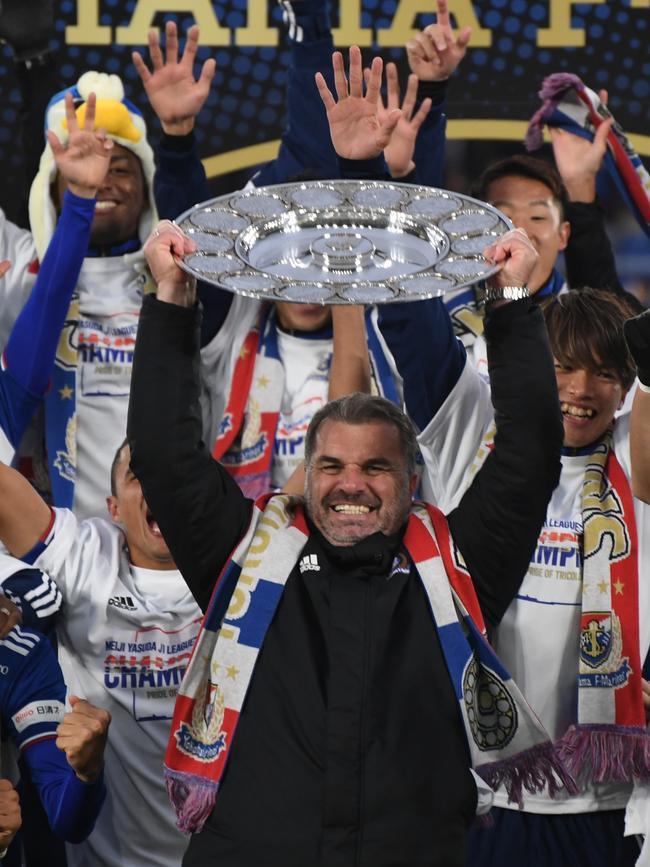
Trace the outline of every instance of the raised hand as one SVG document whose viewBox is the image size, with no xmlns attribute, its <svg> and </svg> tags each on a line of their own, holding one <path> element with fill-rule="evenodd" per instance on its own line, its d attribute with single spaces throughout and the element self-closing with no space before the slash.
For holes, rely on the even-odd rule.
<svg viewBox="0 0 650 867">
<path fill-rule="evenodd" d="M 195 251 L 195 244 L 183 233 L 181 229 L 169 220 L 162 220 L 145 243 L 143 250 L 152 275 L 157 287 L 157 297 L 162 301 L 188 307 L 194 304 L 196 293 L 196 281 L 178 265 L 176 259 Z"/>
<path fill-rule="evenodd" d="M 378 110 L 383 63 L 380 57 L 374 57 L 371 67 L 365 96 L 363 92 L 364 81 L 360 48 L 352 46 L 349 51 L 349 84 L 345 74 L 343 55 L 337 51 L 332 56 L 335 85 L 338 101 L 334 99 L 321 72 L 316 73 L 316 84 L 326 109 L 333 146 L 340 157 L 350 159 L 368 159 L 378 156 L 384 150 L 401 115 L 400 109 L 389 110 L 380 120 Z"/>
<path fill-rule="evenodd" d="M 149 31 L 149 52 L 153 68 L 151 72 L 138 52 L 133 52 L 132 60 L 141 79 L 148 98 L 161 123 L 164 132 L 170 135 L 185 135 L 193 129 L 196 117 L 207 99 L 216 68 L 215 59 L 209 59 L 204 62 L 199 78 L 195 80 L 193 68 L 199 41 L 199 27 L 195 24 L 188 30 L 186 44 L 180 62 L 178 58 L 178 38 L 176 24 L 169 20 L 165 26 L 166 44 L 166 56 L 163 55 L 157 30 Z"/>
<path fill-rule="evenodd" d="M 109 712 L 73 695 L 68 698 L 72 708 L 71 712 L 67 713 L 57 728 L 56 746 L 66 753 L 67 760 L 79 779 L 85 782 L 92 782 L 100 776 L 104 763 L 103 756 L 111 718 Z"/>
<path fill-rule="evenodd" d="M 608 118 L 596 130 L 592 141 L 557 127 L 548 127 L 556 165 L 571 201 L 591 203 L 596 199 L 596 178 L 607 149 L 607 137 L 613 124 L 613 118 Z M 601 90 L 598 95 L 603 103 L 607 105 L 607 91 Z"/>
<path fill-rule="evenodd" d="M 439 81 L 449 79 L 464 57 L 470 40 L 471 28 L 465 27 L 455 37 L 451 27 L 447 0 L 437 0 L 437 23 L 429 25 L 419 34 L 408 41 L 406 45 L 407 58 L 411 72 L 415 74 L 420 81 Z"/>
<path fill-rule="evenodd" d="M 21 825 L 21 814 L 18 794 L 9 780 L 5 779 L 0 779 L 0 853 L 7 849 Z"/>
<path fill-rule="evenodd" d="M 90 94 L 86 103 L 83 127 L 80 128 L 74 106 L 72 94 L 67 92 L 65 98 L 66 121 L 69 134 L 68 140 L 64 146 L 52 130 L 48 130 L 47 135 L 59 172 L 65 179 L 70 190 L 77 195 L 87 198 L 93 198 L 104 180 L 109 169 L 111 152 L 113 148 L 113 141 L 108 139 L 104 130 L 94 128 L 96 100 L 94 92 Z"/>
<path fill-rule="evenodd" d="M 513 229 L 504 234 L 484 250 L 483 255 L 500 267 L 498 272 L 489 278 L 489 285 L 496 287 L 520 287 L 527 286 L 538 259 L 538 254 L 524 229 Z"/>
<path fill-rule="evenodd" d="M 419 130 L 430 110 L 432 102 L 430 98 L 424 99 L 418 111 L 414 113 L 417 96 L 418 78 L 414 73 L 409 76 L 406 91 L 401 106 L 398 74 L 396 64 L 391 62 L 386 65 L 387 99 L 385 104 L 379 94 L 377 112 L 380 123 L 387 118 L 391 111 L 401 108 L 401 115 L 384 150 L 384 155 L 392 177 L 397 179 L 410 173 L 415 167 L 412 159 Z M 367 82 L 371 71 L 366 69 L 364 73 Z"/>
</svg>

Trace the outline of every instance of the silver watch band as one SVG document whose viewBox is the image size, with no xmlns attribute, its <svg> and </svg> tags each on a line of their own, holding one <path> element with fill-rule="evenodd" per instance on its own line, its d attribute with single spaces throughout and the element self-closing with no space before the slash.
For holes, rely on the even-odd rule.
<svg viewBox="0 0 650 867">
<path fill-rule="evenodd" d="M 494 287 L 489 285 L 484 287 L 483 294 L 483 301 L 486 303 L 497 300 L 505 300 L 512 301 L 521 300 L 529 297 L 529 291 L 527 286 L 502 286 Z"/>
</svg>

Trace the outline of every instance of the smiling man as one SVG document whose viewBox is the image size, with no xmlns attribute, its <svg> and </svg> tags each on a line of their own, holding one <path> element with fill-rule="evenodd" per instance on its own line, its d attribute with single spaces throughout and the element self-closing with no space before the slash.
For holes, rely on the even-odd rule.
<svg viewBox="0 0 650 867">
<path fill-rule="evenodd" d="M 466 864 L 476 867 L 498 867 L 509 862 L 527 867 L 578 867 L 635 864 L 639 852 L 635 839 L 623 837 L 624 811 L 635 778 L 650 776 L 641 671 L 650 646 L 650 628 L 645 613 L 650 605 L 650 584 L 647 579 L 650 508 L 631 494 L 631 479 L 641 463 L 647 464 L 647 452 L 630 453 L 630 414 L 615 417 L 635 379 L 635 368 L 623 336 L 623 325 L 630 312 L 621 300 L 608 293 L 588 289 L 563 293 L 543 303 L 563 421 L 562 473 L 552 495 L 534 552 L 523 568 L 521 587 L 492 636 L 494 647 L 571 768 L 580 788 L 552 797 L 550 791 L 525 794 L 521 811 L 502 787 L 496 792 L 493 829 L 472 829 Z M 501 431 L 502 420 L 492 412 L 489 386 L 463 358 L 454 388 L 437 396 L 433 418 L 415 418 L 422 432 L 419 438 L 428 472 L 422 486 L 443 509 L 452 509 L 461 500 Z M 521 375 L 515 367 L 505 366 L 491 387 L 501 390 L 509 378 Z M 413 388 L 405 374 L 407 405 Z M 444 336 L 437 332 L 433 345 L 440 345 Z"/>
<path fill-rule="evenodd" d="M 525 229 L 538 254 L 538 260 L 530 279 L 529 290 L 534 293 L 541 292 L 540 297 L 550 294 L 556 294 L 563 282 L 555 270 L 558 254 L 566 248 L 570 234 L 570 225 L 565 216 L 566 194 L 559 175 L 549 164 L 526 157 L 516 157 L 491 166 L 484 174 L 479 184 L 479 196 L 499 209 L 509 217 L 515 226 Z"/>
<path fill-rule="evenodd" d="M 466 647 L 451 595 L 453 586 L 478 621 L 496 625 L 518 585 L 510 580 L 528 560 L 556 477 L 561 426 L 542 318 L 527 299 L 510 303 L 499 300 L 500 287 L 525 284 L 537 257 L 523 232 L 511 232 L 492 252 L 502 264 L 490 323 L 495 363 L 513 351 L 520 375 L 517 392 L 496 403 L 504 418 L 502 436 L 463 502 L 449 516 L 413 503 L 417 443 L 407 416 L 386 399 L 357 393 L 326 404 L 313 417 L 305 440 L 305 499 L 275 495 L 251 502 L 222 465 L 210 457 L 202 442 L 197 359 L 200 318 L 193 283 L 174 260 L 193 248 L 177 227 L 162 223 L 145 248 L 159 297 L 145 299 L 137 341 L 129 420 L 132 466 L 193 595 L 207 614 L 178 700 L 166 760 L 168 783 L 180 827 L 193 833 L 183 864 L 194 865 L 313 867 L 411 867 L 461 867 L 466 830 L 476 812 L 478 793 L 471 767 L 503 757 L 496 742 L 489 746 L 467 720 L 483 714 L 483 704 L 460 708 L 474 681 L 463 686 L 458 650 Z M 516 767 L 520 736 L 511 728 L 510 760 Z M 514 332 L 526 334 L 526 343 L 513 350 L 509 342 Z M 516 719 L 529 719 L 519 706 Z"/>
<path fill-rule="evenodd" d="M 68 690 L 109 711 L 112 719 L 106 750 L 105 777 L 108 796 L 94 830 L 84 843 L 66 847 L 69 866 L 126 867 L 179 867 L 187 841 L 175 827 L 164 783 L 162 765 L 175 698 L 197 635 L 201 613 L 175 565 L 131 468 L 129 446 L 123 442 L 116 452 L 111 471 L 111 495 L 106 499 L 112 521 L 97 518 L 79 521 L 69 509 L 50 509 L 20 473 L 0 463 L 0 537 L 12 553 L 39 568 L 6 577 L 6 587 L 19 597 L 33 601 L 55 596 L 58 587 L 63 604 L 56 623 L 60 660 Z M 45 584 L 40 569 L 49 575 L 50 588 Z"/>
<path fill-rule="evenodd" d="M 324 537 L 333 545 L 350 546 L 375 533 L 382 533 L 388 536 L 398 532 L 410 505 L 417 481 L 415 470 L 416 454 L 413 449 L 411 429 L 401 413 L 388 414 L 384 422 L 379 414 L 372 424 L 364 414 L 364 400 L 343 404 L 337 413 L 325 412 L 316 415 L 308 433 L 305 449 L 305 460 L 308 476 L 305 501 L 308 512 Z"/>
<path fill-rule="evenodd" d="M 78 119 L 85 118 L 89 89 L 97 90 L 96 126 L 104 129 L 114 145 L 108 170 L 95 198 L 89 237 L 67 239 L 72 255 L 80 259 L 80 273 L 57 352 L 52 385 L 45 402 L 47 461 L 53 501 L 57 506 L 73 508 L 79 518 L 104 515 L 104 490 L 113 453 L 124 437 L 134 339 L 142 297 L 148 286 L 141 247 L 156 215 L 152 197 L 154 167 L 153 154 L 147 140 L 145 123 L 139 111 L 125 97 L 119 77 L 88 71 L 75 86 L 52 98 L 46 117 L 46 127 L 66 143 L 67 125 L 63 111 L 65 92 L 71 92 Z M 30 224 L 41 259 L 51 236 L 66 185 L 53 166 L 51 145 L 47 143 L 30 195 Z"/>
</svg>

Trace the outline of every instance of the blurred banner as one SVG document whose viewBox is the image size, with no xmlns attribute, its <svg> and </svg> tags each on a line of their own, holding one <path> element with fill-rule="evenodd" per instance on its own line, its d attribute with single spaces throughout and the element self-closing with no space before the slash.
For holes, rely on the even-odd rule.
<svg viewBox="0 0 650 867">
<path fill-rule="evenodd" d="M 597 0 L 585 3 L 554 0 L 449 0 L 450 11 L 457 27 L 472 27 L 470 48 L 448 91 L 449 138 L 521 141 L 530 116 L 540 103 L 536 95 L 543 78 L 554 71 L 576 72 L 592 89 L 608 88 L 611 108 L 641 155 L 650 155 L 650 59 L 647 48 L 650 35 L 650 0 Z M 146 99 L 129 57 L 133 48 L 145 52 L 148 30 L 172 17 L 183 31 L 195 21 L 201 28 L 200 60 L 214 55 L 218 70 L 209 101 L 199 120 L 197 132 L 201 154 L 211 178 L 245 170 L 274 156 L 282 129 L 285 79 L 288 57 L 279 8 L 273 0 L 60 0 L 54 3 L 58 81 L 52 87 L 73 83 L 89 67 L 122 75 L 129 97 L 147 113 Z M 374 50 L 395 61 L 405 74 L 404 44 L 416 30 L 435 20 L 432 0 L 331 0 L 335 44 L 340 47 L 358 43 L 369 57 Z M 5 168 L 21 159 L 15 148 L 16 124 L 22 101 L 10 48 L 4 47 L 0 61 L 0 158 Z M 158 128 L 151 120 L 153 137 Z"/>
</svg>

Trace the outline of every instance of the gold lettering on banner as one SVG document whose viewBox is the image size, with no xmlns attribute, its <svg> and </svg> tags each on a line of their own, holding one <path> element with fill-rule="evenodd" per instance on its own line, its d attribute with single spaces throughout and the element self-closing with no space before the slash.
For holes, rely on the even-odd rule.
<svg viewBox="0 0 650 867">
<path fill-rule="evenodd" d="M 417 15 L 421 13 L 429 13 L 433 11 L 433 3 L 421 0 L 401 0 L 390 27 L 386 29 L 378 29 L 377 34 L 377 42 L 380 47 L 395 47 L 404 46 L 409 39 L 416 35 L 420 31 L 412 26 Z M 454 16 L 458 29 L 468 25 L 472 28 L 471 47 L 489 47 L 492 43 L 492 32 L 488 29 L 482 28 L 476 16 L 472 0 L 449 0 L 449 13 Z"/>
<path fill-rule="evenodd" d="M 235 45 L 242 46 L 274 47 L 278 45 L 278 28 L 268 26 L 268 13 L 267 0 L 248 0 L 247 17 L 247 23 L 245 27 L 235 29 Z"/>
<path fill-rule="evenodd" d="M 89 45 L 110 45 L 112 41 L 112 30 L 110 26 L 100 24 L 99 0 L 77 0 L 77 23 L 66 27 L 65 34 L 66 44 Z"/>
<path fill-rule="evenodd" d="M 109 45 L 113 42 L 125 45 L 146 45 L 148 32 L 157 13 L 191 13 L 201 29 L 202 46 L 229 46 L 233 37 L 236 46 L 276 47 L 279 42 L 278 27 L 269 24 L 267 0 L 247 0 L 247 25 L 232 30 L 219 24 L 212 0 L 136 0 L 129 25 L 115 27 L 115 38 L 112 26 L 100 24 L 100 0 L 77 0 L 77 23 L 66 27 L 65 40 L 67 45 Z M 547 48 L 582 47 L 586 45 L 588 29 L 571 26 L 572 7 L 581 0 L 548 0 L 549 26 L 537 30 L 537 46 Z M 401 47 L 418 31 L 414 26 L 417 15 L 433 12 L 432 0 L 399 0 L 391 25 L 376 31 L 377 44 L 380 48 Z M 339 0 L 339 26 L 333 29 L 334 42 L 339 48 L 355 44 L 367 48 L 373 46 L 374 28 L 361 26 L 362 0 Z M 472 26 L 471 49 L 491 47 L 492 31 L 481 26 L 474 8 L 473 0 L 449 0 L 449 10 L 457 27 Z M 650 9 L 650 0 L 629 0 L 630 9 Z M 589 4 L 604 3 L 608 0 L 588 0 Z"/>
<path fill-rule="evenodd" d="M 539 28 L 537 36 L 537 47 L 584 47 L 586 43 L 586 31 L 582 28 L 572 28 L 571 23 L 572 6 L 579 0 L 549 0 L 549 28 Z M 606 2 L 606 0 L 588 0 L 593 4 Z"/>
<path fill-rule="evenodd" d="M 116 44 L 131 45 L 141 45 L 147 43 L 148 34 L 157 13 L 164 12 L 190 12 L 201 29 L 201 41 L 202 45 L 225 46 L 230 45 L 230 30 L 220 25 L 216 16 L 211 0 L 138 0 L 129 25 L 125 27 L 116 27 Z"/>
<path fill-rule="evenodd" d="M 361 47 L 370 47 L 373 43 L 373 29 L 361 27 L 361 0 L 340 0 L 339 11 L 339 27 L 332 30 L 334 45 L 339 46 L 357 45 Z"/>
</svg>

